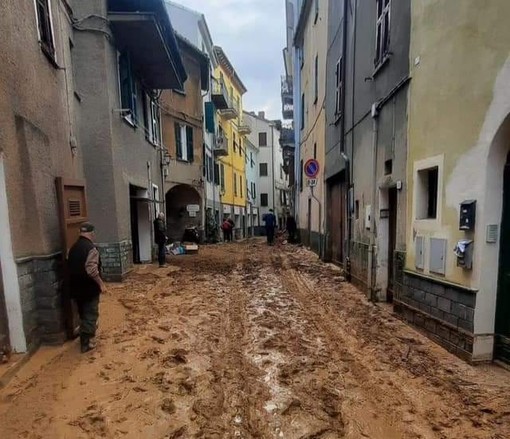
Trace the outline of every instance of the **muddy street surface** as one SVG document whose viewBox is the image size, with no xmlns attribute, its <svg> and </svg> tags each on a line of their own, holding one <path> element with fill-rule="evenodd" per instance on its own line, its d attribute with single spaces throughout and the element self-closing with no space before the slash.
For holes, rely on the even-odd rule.
<svg viewBox="0 0 510 439">
<path fill-rule="evenodd" d="M 42 348 L 5 389 L 0 390 L 0 439 L 21 438 L 286 438 L 290 439 L 379 438 L 474 438 L 510 439 L 510 374 L 494 366 L 472 367 L 455 358 L 397 319 L 388 308 L 370 304 L 360 292 L 345 282 L 339 269 L 319 262 L 313 254 L 294 246 L 267 248 L 260 240 L 245 243 L 202 247 L 199 255 L 172 258 L 169 267 L 141 266 L 122 284 L 112 285 L 103 300 L 97 350 L 81 356 L 76 341 L 62 348 Z"/>
</svg>

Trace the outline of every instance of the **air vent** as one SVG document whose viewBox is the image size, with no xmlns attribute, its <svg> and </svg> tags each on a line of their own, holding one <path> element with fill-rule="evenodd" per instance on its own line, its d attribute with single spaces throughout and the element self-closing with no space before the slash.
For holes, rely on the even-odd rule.
<svg viewBox="0 0 510 439">
<path fill-rule="evenodd" d="M 70 199 L 69 201 L 68 199 L 69 216 L 72 217 L 80 217 L 81 215 L 81 204 L 80 200 L 78 200 Z"/>
</svg>

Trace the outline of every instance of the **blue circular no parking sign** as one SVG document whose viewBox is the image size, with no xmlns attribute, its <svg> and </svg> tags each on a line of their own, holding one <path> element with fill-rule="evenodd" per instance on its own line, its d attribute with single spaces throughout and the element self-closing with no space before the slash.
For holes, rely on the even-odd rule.
<svg viewBox="0 0 510 439">
<path fill-rule="evenodd" d="M 316 178 L 319 172 L 320 168 L 318 161 L 314 159 L 310 159 L 305 163 L 304 168 L 305 175 L 309 178 L 312 179 Z"/>
</svg>

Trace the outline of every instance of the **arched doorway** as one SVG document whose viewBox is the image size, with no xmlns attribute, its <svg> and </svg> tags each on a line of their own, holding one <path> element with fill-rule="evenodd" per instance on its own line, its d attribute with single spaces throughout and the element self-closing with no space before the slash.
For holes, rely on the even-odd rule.
<svg viewBox="0 0 510 439">
<path fill-rule="evenodd" d="M 501 224 L 498 288 L 496 308 L 495 337 L 495 358 L 510 363 L 510 151 L 507 156 L 506 164 L 504 170 L 503 195 L 503 212 Z"/>
<path fill-rule="evenodd" d="M 200 228 L 202 225 L 202 212 L 201 197 L 197 190 L 191 186 L 183 184 L 172 187 L 167 193 L 166 199 L 167 233 L 170 241 L 180 241 L 186 228 L 195 226 Z"/>
</svg>

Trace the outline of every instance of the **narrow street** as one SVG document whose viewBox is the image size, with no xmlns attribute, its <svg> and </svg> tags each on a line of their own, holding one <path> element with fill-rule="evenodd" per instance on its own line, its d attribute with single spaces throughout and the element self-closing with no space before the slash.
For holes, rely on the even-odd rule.
<svg viewBox="0 0 510 439">
<path fill-rule="evenodd" d="M 122 284 L 111 284 L 102 304 L 98 350 L 81 356 L 76 342 L 64 348 L 45 348 L 39 351 L 0 395 L 0 438 L 220 438 L 375 438 L 482 438 L 501 439 L 510 437 L 510 382 L 507 371 L 493 366 L 472 367 L 451 355 L 394 317 L 389 309 L 370 304 L 361 293 L 344 281 L 338 268 L 318 262 L 316 255 L 294 246 L 267 248 L 260 240 L 237 244 L 202 247 L 199 255 L 172 258 L 170 267 L 141 266 Z"/>
</svg>

